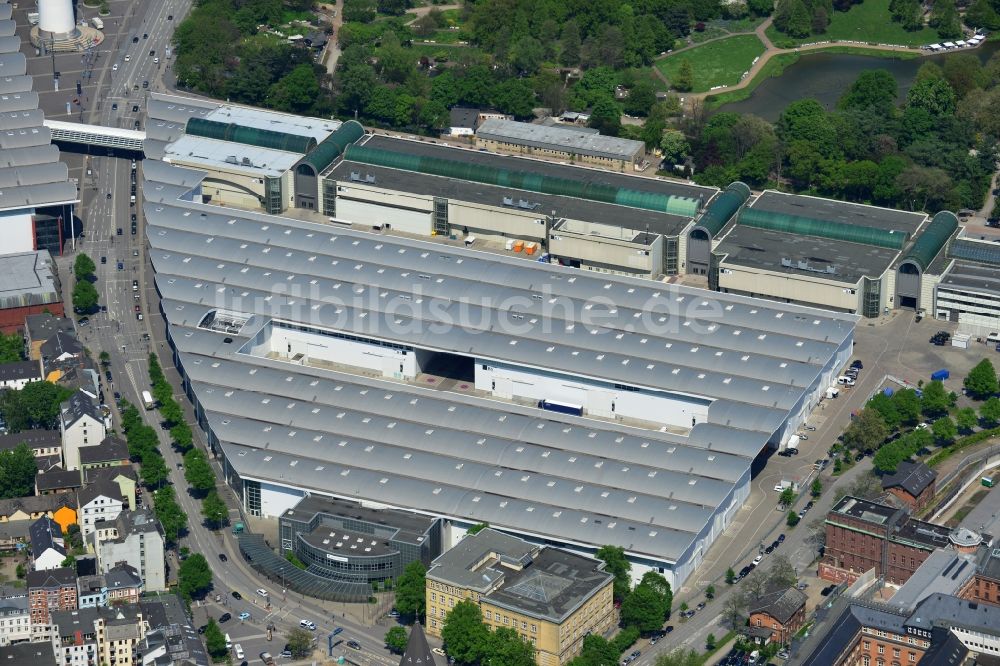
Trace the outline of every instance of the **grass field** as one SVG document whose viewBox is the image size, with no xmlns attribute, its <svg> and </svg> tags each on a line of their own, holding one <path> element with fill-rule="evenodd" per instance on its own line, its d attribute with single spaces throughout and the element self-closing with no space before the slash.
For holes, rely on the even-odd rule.
<svg viewBox="0 0 1000 666">
<path fill-rule="evenodd" d="M 682 60 L 686 59 L 690 61 L 694 78 L 693 92 L 703 92 L 719 85 L 733 85 L 739 82 L 741 76 L 751 65 L 754 59 L 764 53 L 764 45 L 756 35 L 740 35 L 701 45 L 658 61 L 655 65 L 669 80 L 673 80 L 680 68 Z"/>
<path fill-rule="evenodd" d="M 889 0 L 865 0 L 861 3 L 855 5 L 847 12 L 833 11 L 826 33 L 801 39 L 793 39 L 779 32 L 772 26 L 767 29 L 766 34 L 776 46 L 781 46 L 783 42 L 804 43 L 831 40 L 874 42 L 873 43 L 907 46 L 920 46 L 940 41 L 936 31 L 926 27 L 918 31 L 910 32 L 904 30 L 900 24 L 891 20 L 889 9 Z"/>
</svg>

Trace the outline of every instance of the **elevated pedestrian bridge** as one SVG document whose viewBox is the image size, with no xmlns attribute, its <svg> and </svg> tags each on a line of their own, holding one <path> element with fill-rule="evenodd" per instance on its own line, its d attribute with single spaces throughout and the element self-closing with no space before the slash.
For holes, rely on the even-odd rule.
<svg viewBox="0 0 1000 666">
<path fill-rule="evenodd" d="M 128 150 L 139 152 L 143 151 L 146 135 L 144 131 L 54 120 L 46 118 L 43 126 L 50 128 L 53 141 L 61 141 L 108 148 Z"/>
</svg>

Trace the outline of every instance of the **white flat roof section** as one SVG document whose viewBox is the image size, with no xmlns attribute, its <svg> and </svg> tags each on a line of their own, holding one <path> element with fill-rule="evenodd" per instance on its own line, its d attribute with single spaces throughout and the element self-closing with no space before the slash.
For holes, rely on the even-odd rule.
<svg viewBox="0 0 1000 666">
<path fill-rule="evenodd" d="M 645 153 L 644 142 L 602 135 L 584 131 L 567 126 L 549 126 L 496 119 L 489 119 L 482 123 L 476 131 L 477 138 L 510 143 L 548 150 L 560 151 L 615 160 L 630 160 Z"/>
<path fill-rule="evenodd" d="M 223 141 L 190 135 L 184 135 L 165 147 L 163 159 L 168 162 L 178 160 L 187 165 L 197 164 L 209 169 L 225 169 L 265 177 L 280 177 L 286 172 L 301 158 L 301 154 L 270 149 L 246 144 Z"/>
<path fill-rule="evenodd" d="M 317 143 L 321 142 L 342 125 L 341 121 L 293 115 L 253 108 L 227 104 L 221 106 L 204 116 L 208 120 L 227 123 L 232 123 L 243 126 L 302 136 L 309 136 L 315 138 Z"/>
</svg>

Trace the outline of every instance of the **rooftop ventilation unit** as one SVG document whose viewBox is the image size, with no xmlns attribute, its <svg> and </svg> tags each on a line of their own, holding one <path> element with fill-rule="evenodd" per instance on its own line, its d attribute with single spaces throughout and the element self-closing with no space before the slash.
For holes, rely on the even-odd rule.
<svg viewBox="0 0 1000 666">
<path fill-rule="evenodd" d="M 237 164 L 239 163 L 237 157 L 234 155 L 230 155 L 225 158 L 225 162 L 228 163 L 233 164 Z"/>
</svg>

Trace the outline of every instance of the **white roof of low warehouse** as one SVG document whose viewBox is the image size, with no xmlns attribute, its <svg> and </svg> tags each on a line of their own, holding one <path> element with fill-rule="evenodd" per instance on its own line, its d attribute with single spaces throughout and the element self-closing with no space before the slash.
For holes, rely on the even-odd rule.
<svg viewBox="0 0 1000 666">
<path fill-rule="evenodd" d="M 476 137 L 491 140 L 544 149 L 616 160 L 630 160 L 645 153 L 645 146 L 643 142 L 597 134 L 567 127 L 539 125 L 499 119 L 489 119 L 482 123 L 476 131 Z"/>
</svg>

